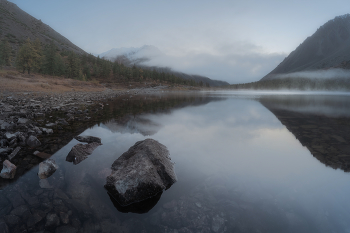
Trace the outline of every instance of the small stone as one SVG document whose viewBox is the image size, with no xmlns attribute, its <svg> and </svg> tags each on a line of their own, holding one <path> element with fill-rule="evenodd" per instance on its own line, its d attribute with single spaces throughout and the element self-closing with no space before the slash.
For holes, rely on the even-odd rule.
<svg viewBox="0 0 350 233">
<path fill-rule="evenodd" d="M 27 211 L 29 211 L 28 207 L 25 205 L 21 205 L 16 208 L 12 210 L 10 214 L 12 215 L 21 216 Z"/>
<path fill-rule="evenodd" d="M 6 155 L 12 152 L 12 149 L 10 148 L 0 148 L 0 155 Z"/>
<path fill-rule="evenodd" d="M 35 136 L 31 135 L 27 140 L 27 144 L 28 146 L 33 148 L 37 147 L 41 145 L 41 143 Z"/>
<path fill-rule="evenodd" d="M 31 120 L 24 118 L 19 118 L 17 122 L 19 124 L 26 124 Z"/>
<path fill-rule="evenodd" d="M 69 222 L 69 215 L 68 214 L 64 212 L 60 212 L 60 218 L 63 224 L 68 224 Z"/>
<path fill-rule="evenodd" d="M 1 170 L 0 177 L 4 178 L 5 179 L 13 179 L 15 175 L 16 171 L 16 166 L 9 161 L 10 160 L 5 160 L 3 163 L 3 169 Z"/>
<path fill-rule="evenodd" d="M 9 124 L 10 123 L 5 122 L 1 124 L 1 130 L 7 130 L 13 127 Z"/>
<path fill-rule="evenodd" d="M 9 145 L 8 141 L 5 139 L 1 139 L 0 142 L 0 147 L 5 147 Z"/>
<path fill-rule="evenodd" d="M 77 229 L 71 226 L 62 226 L 57 228 L 56 227 L 55 233 L 76 233 L 78 232 Z"/>
<path fill-rule="evenodd" d="M 49 177 L 57 170 L 58 166 L 53 159 L 47 159 L 47 160 L 40 163 L 39 166 L 39 170 L 38 175 L 40 179 L 45 179 Z"/>
<path fill-rule="evenodd" d="M 58 217 L 56 213 L 48 213 L 46 217 L 46 222 L 45 227 L 57 227 L 60 223 L 59 217 Z"/>
<path fill-rule="evenodd" d="M 16 134 L 12 134 L 8 132 L 6 132 L 5 136 L 7 140 L 11 140 L 15 138 L 16 138 Z"/>
<path fill-rule="evenodd" d="M 69 125 L 69 123 L 64 119 L 60 119 L 55 122 L 58 124 L 65 125 Z"/>
<path fill-rule="evenodd" d="M 48 127 L 52 127 L 56 125 L 56 123 L 49 123 L 44 126 Z"/>
<path fill-rule="evenodd" d="M 51 189 L 54 187 L 52 186 L 51 186 L 47 179 L 40 179 L 39 182 L 39 186 L 44 189 Z"/>
<path fill-rule="evenodd" d="M 45 128 L 41 128 L 42 132 L 46 134 L 52 134 L 53 132 L 53 130 L 51 129 Z"/>
<path fill-rule="evenodd" d="M 43 152 L 39 152 L 35 154 L 37 156 L 44 159 L 45 159 L 49 158 L 53 155 L 49 154 Z"/>
<path fill-rule="evenodd" d="M 5 220 L 7 224 L 11 225 L 15 225 L 19 224 L 20 220 L 20 218 L 18 216 L 14 215 L 8 215 L 4 217 Z"/>
<path fill-rule="evenodd" d="M 27 226 L 29 227 L 33 226 L 37 223 L 41 221 L 44 218 L 37 213 L 33 213 L 35 214 L 30 215 L 27 221 Z"/>
<path fill-rule="evenodd" d="M 0 219 L 0 232 L 3 233 L 9 233 L 10 232 L 7 225 L 3 219 Z"/>
<path fill-rule="evenodd" d="M 8 154 L 8 159 L 11 160 L 16 156 L 19 151 L 20 151 L 21 147 L 16 147 L 12 152 L 9 156 Z"/>
</svg>

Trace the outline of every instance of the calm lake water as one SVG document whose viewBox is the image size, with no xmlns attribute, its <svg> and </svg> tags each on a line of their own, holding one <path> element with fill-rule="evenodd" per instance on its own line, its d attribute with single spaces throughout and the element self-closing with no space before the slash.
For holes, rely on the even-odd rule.
<svg viewBox="0 0 350 233">
<path fill-rule="evenodd" d="M 322 93 L 307 95 L 297 93 L 207 92 L 194 95 L 185 94 L 142 96 L 108 102 L 104 109 L 112 115 L 80 134 L 100 137 L 103 143 L 87 159 L 76 165 L 66 161 L 66 157 L 72 147 L 79 142 L 74 139 L 51 157 L 59 165 L 59 169 L 45 181 L 37 177 L 38 167 L 34 167 L 15 182 L 2 188 L 1 213 L 11 232 L 21 232 L 25 229 L 30 232 L 78 232 L 250 232 L 350 232 L 350 175 L 346 172 L 350 156 L 346 149 L 338 153 L 336 148 L 347 148 L 350 110 L 350 95 L 333 95 Z M 106 176 L 110 174 L 110 166 L 118 157 L 138 141 L 148 138 L 154 139 L 167 146 L 179 181 L 155 199 L 150 201 L 150 207 L 143 209 L 121 209 L 113 204 L 104 187 Z M 49 215 L 57 216 L 60 220 L 52 225 Z M 334 127 L 324 121 L 334 122 Z M 13 202 L 7 205 L 5 199 Z M 339 130 L 334 129 L 340 123 Z"/>
</svg>

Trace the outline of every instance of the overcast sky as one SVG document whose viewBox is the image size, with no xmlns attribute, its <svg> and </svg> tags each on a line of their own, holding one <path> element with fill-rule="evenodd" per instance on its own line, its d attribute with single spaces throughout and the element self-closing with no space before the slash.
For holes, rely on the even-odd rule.
<svg viewBox="0 0 350 233">
<path fill-rule="evenodd" d="M 108 0 L 61 0 L 57 1 L 49 0 L 10 0 L 28 13 L 47 24 L 87 52 L 97 54 L 107 51 L 113 48 L 130 47 L 140 47 L 144 45 L 153 45 L 160 49 L 167 57 L 161 65 L 166 65 L 180 71 L 208 76 L 209 78 L 224 80 L 230 83 L 237 83 L 257 81 L 277 66 L 282 60 L 319 27 L 336 16 L 350 13 L 350 5 L 348 1 L 342 0 L 325 1 L 321 0 L 295 0 L 291 1 L 283 0 L 220 0 L 185 0 L 170 1 L 150 0 L 145 1 L 137 0 L 118 1 Z"/>
</svg>

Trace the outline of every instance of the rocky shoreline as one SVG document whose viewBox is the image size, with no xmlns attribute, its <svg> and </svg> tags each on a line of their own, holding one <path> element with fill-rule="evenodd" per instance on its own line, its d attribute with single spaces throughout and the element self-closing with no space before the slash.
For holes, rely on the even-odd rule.
<svg viewBox="0 0 350 233">
<path fill-rule="evenodd" d="M 67 143 L 75 136 L 87 127 L 78 127 L 84 125 L 89 124 L 93 116 L 97 117 L 101 116 L 100 110 L 104 107 L 104 101 L 119 97 L 131 98 L 135 95 L 155 93 L 167 90 L 168 86 L 158 86 L 137 89 L 123 90 L 116 90 L 106 89 L 101 92 L 77 92 L 55 93 L 8 93 L 2 96 L 0 103 L 0 169 L 5 161 L 9 162 L 17 167 L 16 175 L 7 178 L 17 178 L 22 175 L 25 171 L 30 169 L 39 163 L 44 159 L 49 157 Z M 58 136 L 68 130 L 71 135 L 65 140 Z M 7 182 L 1 178 L 1 184 Z M 7 171 L 5 168 L 3 173 Z"/>
</svg>

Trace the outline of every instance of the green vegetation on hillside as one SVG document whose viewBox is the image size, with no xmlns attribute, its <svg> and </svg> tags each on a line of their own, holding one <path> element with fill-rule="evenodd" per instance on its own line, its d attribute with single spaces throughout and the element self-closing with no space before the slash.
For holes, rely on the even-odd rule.
<svg viewBox="0 0 350 233">
<path fill-rule="evenodd" d="M 0 42 L 0 68 L 5 65 L 7 66 L 11 65 L 11 63 L 12 53 L 11 48 L 8 42 L 8 41 L 5 40 Z"/>
<path fill-rule="evenodd" d="M 171 73 L 161 72 L 154 69 L 146 69 L 135 66 L 129 67 L 117 62 L 113 62 L 85 53 L 81 55 L 70 51 L 58 49 L 54 43 L 43 45 L 38 39 L 34 41 L 27 39 L 19 49 L 14 64 L 19 71 L 24 73 L 26 72 L 29 74 L 33 72 L 55 76 L 62 76 L 69 78 L 86 81 L 87 80 L 100 80 L 117 83 L 139 82 L 146 81 L 154 81 L 163 83 L 196 86 L 204 86 L 204 82 L 198 83 L 193 80 L 188 80 L 180 78 Z M 12 51 L 7 41 L 3 41 L 0 45 L 0 65 L 11 66 L 11 57 Z"/>
</svg>

